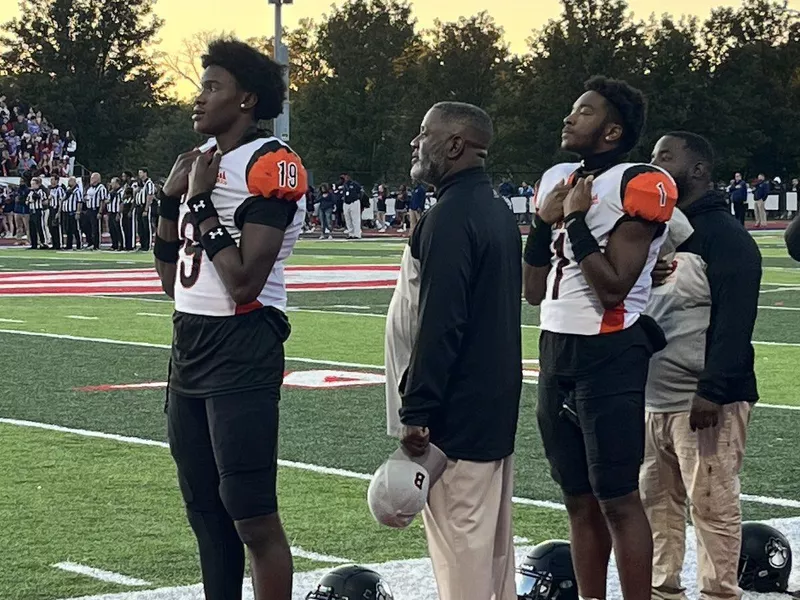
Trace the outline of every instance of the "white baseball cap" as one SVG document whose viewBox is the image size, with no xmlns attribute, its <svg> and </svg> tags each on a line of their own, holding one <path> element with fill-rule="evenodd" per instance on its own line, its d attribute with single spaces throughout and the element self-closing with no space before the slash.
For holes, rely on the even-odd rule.
<svg viewBox="0 0 800 600">
<path fill-rule="evenodd" d="M 447 456 L 437 447 L 430 443 L 424 455 L 417 457 L 410 456 L 403 447 L 398 448 L 374 473 L 368 489 L 368 503 L 372 514 L 376 521 L 383 525 L 396 528 L 405 528 L 413 521 L 414 517 L 424 509 L 431 487 L 442 475 L 447 465 Z"/>
</svg>

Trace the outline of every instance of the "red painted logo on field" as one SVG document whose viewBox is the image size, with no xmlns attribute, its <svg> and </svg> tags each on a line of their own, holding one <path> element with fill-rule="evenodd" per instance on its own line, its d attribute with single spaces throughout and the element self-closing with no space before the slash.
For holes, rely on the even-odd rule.
<svg viewBox="0 0 800 600">
<path fill-rule="evenodd" d="M 162 294 L 161 283 L 155 270 L 151 268 L 136 269 L 47 271 L 0 273 L 0 295 L 29 296 L 50 295 L 117 295 Z M 297 266 L 284 268 L 288 291 L 339 291 L 363 289 L 382 289 L 395 287 L 400 267 L 393 265 L 348 265 L 344 266 Z"/>
</svg>

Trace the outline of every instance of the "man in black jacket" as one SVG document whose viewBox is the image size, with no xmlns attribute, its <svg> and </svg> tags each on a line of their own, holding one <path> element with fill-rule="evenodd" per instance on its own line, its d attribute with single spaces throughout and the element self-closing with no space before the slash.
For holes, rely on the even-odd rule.
<svg viewBox="0 0 800 600">
<path fill-rule="evenodd" d="M 513 215 L 493 192 L 484 164 L 493 134 L 492 121 L 483 110 L 468 104 L 447 102 L 434 105 L 422 122 L 420 133 L 413 141 L 411 178 L 436 186 L 438 201 L 420 220 L 403 255 L 400 277 L 387 317 L 387 412 L 390 434 L 396 435 L 411 455 L 420 457 L 432 443 L 448 456 L 447 470 L 432 486 L 423 519 L 441 600 L 515 600 L 513 531 L 511 525 L 514 445 L 522 383 L 520 302 L 521 292 L 521 239 Z"/>
<path fill-rule="evenodd" d="M 752 406 L 758 399 L 752 335 L 756 319 L 762 269 L 760 252 L 753 238 L 730 213 L 724 194 L 712 190 L 713 150 L 705 138 L 686 132 L 674 132 L 659 139 L 653 154 L 653 163 L 670 172 L 679 188 L 678 207 L 670 223 L 670 241 L 664 246 L 668 251 L 654 273 L 654 288 L 646 310 L 666 332 L 667 346 L 651 358 L 646 391 L 646 434 L 645 457 L 640 476 L 640 494 L 651 525 L 654 547 L 652 597 L 673 600 L 686 598 L 680 578 L 684 557 L 686 500 L 688 496 L 698 547 L 698 590 L 701 599 L 736 600 L 741 597 L 737 574 L 741 528 L 739 472 L 741 468 Z"/>
</svg>

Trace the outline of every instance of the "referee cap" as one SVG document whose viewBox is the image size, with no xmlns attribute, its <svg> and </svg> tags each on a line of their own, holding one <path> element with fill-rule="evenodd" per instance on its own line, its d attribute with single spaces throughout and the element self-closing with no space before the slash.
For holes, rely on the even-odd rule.
<svg viewBox="0 0 800 600">
<path fill-rule="evenodd" d="M 430 443 L 424 455 L 412 458 L 401 446 L 374 473 L 368 489 L 368 502 L 371 513 L 377 522 L 388 527 L 405 528 L 413 521 L 414 517 L 424 509 L 431 487 L 442 475 L 447 465 L 447 459 L 444 453 L 436 446 Z"/>
</svg>

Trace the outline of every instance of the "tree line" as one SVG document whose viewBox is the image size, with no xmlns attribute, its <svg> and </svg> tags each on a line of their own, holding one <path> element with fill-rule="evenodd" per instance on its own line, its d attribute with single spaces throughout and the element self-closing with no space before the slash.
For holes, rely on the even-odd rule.
<svg viewBox="0 0 800 600">
<path fill-rule="evenodd" d="M 561 16 L 530 32 L 526 53 L 511 53 L 503 31 L 487 12 L 420 30 L 407 0 L 348 0 L 318 20 L 306 20 L 283 36 L 290 53 L 291 99 L 291 142 L 320 183 L 347 171 L 366 185 L 379 181 L 400 184 L 408 179 L 410 143 L 426 110 L 438 100 L 459 100 L 485 107 L 495 122 L 496 138 L 490 152 L 489 169 L 498 179 L 506 175 L 531 183 L 560 156 L 558 148 L 561 123 L 586 79 L 597 73 L 625 79 L 645 92 L 649 101 L 647 132 L 632 158 L 647 161 L 654 142 L 665 131 L 682 128 L 708 136 L 718 152 L 718 176 L 727 181 L 734 171 L 787 178 L 800 174 L 800 15 L 788 9 L 786 0 L 744 0 L 738 8 L 718 7 L 707 18 L 663 16 L 634 17 L 626 0 L 562 0 Z M 109 172 L 146 165 L 159 176 L 168 173 L 174 156 L 198 141 L 191 129 L 190 108 L 170 97 L 170 84 L 179 77 L 192 80 L 207 31 L 186 42 L 180 55 L 166 56 L 153 50 L 162 23 L 154 14 L 154 0 L 20 0 L 23 15 L 37 15 L 37 19 L 13 20 L 5 26 L 0 91 L 38 105 L 55 123 L 75 131 L 79 146 L 78 160 L 93 169 Z M 271 52 L 271 37 L 248 40 Z"/>
</svg>

